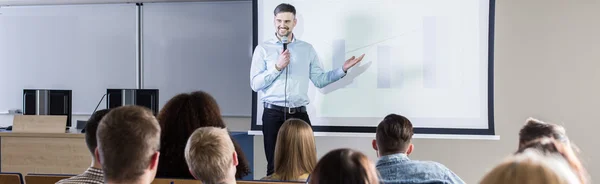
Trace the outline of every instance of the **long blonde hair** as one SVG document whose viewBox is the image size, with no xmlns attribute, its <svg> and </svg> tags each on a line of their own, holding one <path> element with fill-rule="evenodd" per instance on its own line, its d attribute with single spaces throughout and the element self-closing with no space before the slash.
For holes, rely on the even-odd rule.
<svg viewBox="0 0 600 184">
<path fill-rule="evenodd" d="M 278 133 L 275 149 L 274 161 L 274 173 L 281 177 L 279 178 L 284 181 L 289 180 L 297 180 L 299 176 L 311 172 L 315 167 L 317 162 L 315 141 L 312 129 L 305 121 L 298 119 L 288 119 L 281 127 Z"/>
<path fill-rule="evenodd" d="M 540 184 L 572 184 L 581 183 L 576 174 L 571 169 L 566 160 L 558 155 L 544 155 L 536 150 L 527 150 L 522 153 L 513 156 L 503 163 L 496 167 L 483 178 L 480 184 L 508 184 L 517 183 Z"/>
</svg>

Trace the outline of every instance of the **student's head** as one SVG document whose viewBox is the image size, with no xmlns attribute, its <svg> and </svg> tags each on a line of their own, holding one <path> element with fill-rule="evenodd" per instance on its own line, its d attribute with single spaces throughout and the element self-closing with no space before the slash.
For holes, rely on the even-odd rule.
<svg viewBox="0 0 600 184">
<path fill-rule="evenodd" d="M 98 127 L 97 133 L 98 147 L 96 152 L 96 156 L 103 167 L 105 181 L 109 183 L 133 183 L 143 181 L 151 182 L 154 178 L 159 159 L 160 135 L 161 131 L 157 121 L 150 110 L 146 108 L 138 106 L 123 106 L 111 110 L 102 120 Z"/>
<path fill-rule="evenodd" d="M 157 117 L 162 130 L 161 141 L 161 155 L 158 172 L 158 177 L 175 177 L 192 178 L 186 163 L 184 156 L 184 149 L 189 138 L 196 129 L 203 127 L 212 127 L 227 128 L 222 118 L 219 107 L 215 99 L 208 93 L 200 91 L 190 93 L 184 93 L 177 95 L 169 100 L 160 111 Z M 245 157 L 239 145 L 232 139 L 238 155 L 238 159 L 240 163 L 237 168 L 236 178 L 240 178 L 247 175 L 250 171 L 248 162 Z"/>
<path fill-rule="evenodd" d="M 308 183 L 313 184 L 378 184 L 378 174 L 373 163 L 363 154 L 357 151 L 350 149 L 337 149 L 328 153 L 319 160 L 316 167 L 310 177 Z"/>
<path fill-rule="evenodd" d="M 567 145 L 554 139 L 545 137 L 531 141 L 521 147 L 515 154 L 522 154 L 528 151 L 536 151 L 543 155 L 552 156 L 559 156 L 566 160 L 569 165 L 573 171 L 583 183 L 587 183 L 589 179 L 588 174 L 586 170 L 580 160 L 570 147 Z"/>
<path fill-rule="evenodd" d="M 480 184 L 511 184 L 516 183 L 539 184 L 568 184 L 579 183 L 577 176 L 573 173 L 568 164 L 562 157 L 554 155 L 544 155 L 534 150 L 528 150 L 523 153 L 512 156 L 506 161 L 496 167 L 491 171 L 481 180 Z"/>
<path fill-rule="evenodd" d="M 409 119 L 403 116 L 395 114 L 389 114 L 379 124 L 376 129 L 376 140 L 373 140 L 372 144 L 373 148 L 377 151 L 379 156 L 383 156 L 392 154 L 403 153 L 410 154 L 413 149 L 413 144 L 412 146 L 411 141 L 413 134 L 413 129 L 412 124 Z"/>
<path fill-rule="evenodd" d="M 110 109 L 102 109 L 104 110 L 99 110 L 94 113 L 88 120 L 86 123 L 85 130 L 85 139 L 88 149 L 93 157 L 95 157 L 95 151 L 97 147 L 97 140 L 96 135 L 98 127 L 99 124 L 103 117 L 109 112 L 110 112 Z"/>
<path fill-rule="evenodd" d="M 525 124 L 519 133 L 519 148 L 531 141 L 541 138 L 545 137 L 552 138 L 563 143 L 570 144 L 565 130 L 562 126 L 554 124 L 547 123 L 533 118 L 528 118 Z"/>
<path fill-rule="evenodd" d="M 297 119 L 289 119 L 283 124 L 279 130 L 276 143 L 274 159 L 275 173 L 283 180 L 297 180 L 299 176 L 311 172 L 315 167 L 317 161 L 315 140 L 311 126 L 303 120 Z"/>
<path fill-rule="evenodd" d="M 274 23 L 278 36 L 290 36 L 290 34 L 293 30 L 297 23 L 296 15 L 296 11 L 295 7 L 289 4 L 283 3 L 277 6 L 274 10 Z"/>
<path fill-rule="evenodd" d="M 202 128 L 196 129 L 189 139 L 185 148 L 185 158 L 190 171 L 195 178 L 207 184 L 226 183 L 235 183 L 236 166 L 238 165 L 237 155 L 235 151 L 234 146 L 226 129 L 214 127 L 204 127 Z"/>
</svg>

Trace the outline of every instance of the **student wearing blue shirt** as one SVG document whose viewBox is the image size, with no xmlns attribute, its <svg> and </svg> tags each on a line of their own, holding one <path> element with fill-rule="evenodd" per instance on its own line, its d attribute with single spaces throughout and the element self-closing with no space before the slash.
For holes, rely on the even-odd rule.
<svg viewBox="0 0 600 184">
<path fill-rule="evenodd" d="M 317 88 L 322 88 L 340 79 L 345 76 L 348 70 L 362 60 L 364 54 L 357 58 L 353 56 L 349 59 L 341 66 L 330 71 L 324 71 L 319 60 L 316 52 L 312 45 L 295 37 L 293 30 L 297 23 L 295 7 L 289 4 L 279 4 L 274 11 L 274 24 L 276 31 L 270 38 L 257 46 L 254 51 L 252 60 L 250 76 L 251 82 L 251 88 L 256 92 L 260 94 L 264 107 L 263 115 L 262 117 L 265 152 L 268 164 L 267 170 L 267 175 L 273 174 L 273 159 L 278 130 L 286 119 L 293 118 L 301 119 L 310 124 L 310 120 L 306 111 L 306 107 L 309 103 L 308 92 L 309 78 Z M 283 50 L 284 42 L 287 49 Z"/>
<path fill-rule="evenodd" d="M 372 146 L 377 152 L 379 159 L 376 164 L 376 168 L 380 174 L 380 182 L 384 184 L 401 184 L 405 183 L 416 184 L 429 184 L 433 183 L 446 184 L 464 184 L 463 180 L 449 169 L 443 165 L 439 163 L 431 161 L 424 161 L 412 160 L 408 157 L 412 152 L 414 147 L 411 141 L 413 134 L 413 127 L 411 122 L 406 117 L 395 114 L 390 114 L 383 119 L 376 129 L 376 140 L 373 140 Z"/>
</svg>

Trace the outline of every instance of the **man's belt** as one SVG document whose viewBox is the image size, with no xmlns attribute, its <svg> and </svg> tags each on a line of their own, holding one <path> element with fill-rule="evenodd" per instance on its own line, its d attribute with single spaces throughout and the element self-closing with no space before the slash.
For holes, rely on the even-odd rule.
<svg viewBox="0 0 600 184">
<path fill-rule="evenodd" d="M 292 108 L 280 106 L 275 105 L 267 103 L 264 103 L 264 108 L 276 110 L 282 112 L 286 112 L 290 114 L 294 114 L 298 112 L 301 113 L 305 113 L 306 111 L 306 107 L 304 106 Z"/>
</svg>

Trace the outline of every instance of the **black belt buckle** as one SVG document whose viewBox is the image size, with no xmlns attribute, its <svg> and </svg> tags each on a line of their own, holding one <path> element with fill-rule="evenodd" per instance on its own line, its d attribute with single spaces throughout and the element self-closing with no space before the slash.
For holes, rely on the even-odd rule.
<svg viewBox="0 0 600 184">
<path fill-rule="evenodd" d="M 288 110 L 288 114 L 295 114 L 296 112 L 296 108 L 287 108 Z"/>
</svg>

